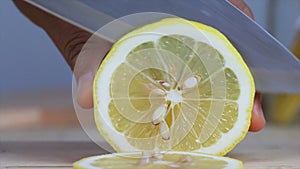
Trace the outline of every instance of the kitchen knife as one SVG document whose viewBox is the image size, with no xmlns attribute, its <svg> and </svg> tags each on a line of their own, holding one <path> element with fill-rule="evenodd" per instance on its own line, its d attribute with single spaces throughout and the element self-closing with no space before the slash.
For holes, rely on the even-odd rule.
<svg viewBox="0 0 300 169">
<path fill-rule="evenodd" d="M 141 12 L 161 12 L 170 14 L 170 17 L 174 15 L 188 19 L 197 21 L 214 27 L 226 35 L 241 54 L 249 67 L 254 77 L 257 90 L 266 93 L 300 93 L 300 61 L 285 47 L 260 26 L 236 8 L 230 3 L 225 0 L 153 0 L 149 1 L 143 0 L 55 0 L 48 1 L 42 0 L 26 0 L 30 3 L 64 20 L 93 33 L 106 24 L 120 17 L 131 14 Z M 114 42 L 119 39 L 123 32 L 127 32 L 140 25 L 134 25 L 121 21 L 116 21 L 117 27 L 113 34 L 109 31 L 99 35 L 110 42 Z M 144 20 L 144 24 L 149 23 L 152 21 L 163 19 L 159 17 L 148 20 Z"/>
</svg>

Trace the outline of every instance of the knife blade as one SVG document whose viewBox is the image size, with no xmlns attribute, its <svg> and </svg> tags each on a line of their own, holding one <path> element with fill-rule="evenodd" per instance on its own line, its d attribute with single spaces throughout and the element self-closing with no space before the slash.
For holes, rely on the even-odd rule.
<svg viewBox="0 0 300 169">
<path fill-rule="evenodd" d="M 120 17 L 131 14 L 141 12 L 161 12 L 170 14 L 170 16 L 174 15 L 188 19 L 197 21 L 214 27 L 226 35 L 241 54 L 249 67 L 254 77 L 257 90 L 266 93 L 300 93 L 300 61 L 284 46 L 259 25 L 248 17 L 226 0 L 168 0 L 163 1 L 159 0 L 144 1 L 138 0 L 116 0 L 112 1 L 104 0 L 53 0 L 49 1 L 39 0 L 28 0 L 26 1 L 64 20 L 93 33 L 106 24 Z M 118 28 L 116 34 L 106 33 L 100 35 L 105 39 L 111 42 L 117 41 L 121 35 L 141 25 L 131 25 L 121 21 L 116 23 Z M 144 24 L 150 23 L 150 20 L 146 20 Z M 162 19 L 155 17 L 153 21 Z"/>
</svg>

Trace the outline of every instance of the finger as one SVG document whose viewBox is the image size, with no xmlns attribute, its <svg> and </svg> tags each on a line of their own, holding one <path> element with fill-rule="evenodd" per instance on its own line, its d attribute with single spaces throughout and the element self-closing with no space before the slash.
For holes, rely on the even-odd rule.
<svg viewBox="0 0 300 169">
<path fill-rule="evenodd" d="M 92 89 L 94 76 L 92 72 L 88 72 L 90 73 L 85 74 L 79 78 L 78 82 L 77 97 L 77 101 L 78 103 L 81 107 L 86 109 L 94 107 L 93 106 L 93 91 Z"/>
<path fill-rule="evenodd" d="M 262 109 L 261 100 L 261 94 L 256 92 L 254 100 L 254 104 L 252 112 L 251 122 L 250 126 L 249 131 L 258 131 L 262 129 L 264 127 L 265 123 L 265 119 L 264 114 Z"/>
<path fill-rule="evenodd" d="M 249 131 L 257 131 L 261 130 L 264 126 L 265 124 L 265 120 L 261 104 L 261 95 L 260 93 L 256 93 L 255 95 L 253 108 L 252 113 L 251 121 Z M 247 4 L 242 0 L 229 0 L 231 3 L 243 12 L 248 16 L 253 19 L 254 19 L 254 16 L 251 10 Z"/>
<path fill-rule="evenodd" d="M 85 109 L 94 107 L 93 106 L 93 85 L 94 77 L 98 69 L 100 64 L 112 45 L 110 42 L 105 41 L 98 36 L 96 35 L 92 35 L 84 44 L 80 52 L 77 56 L 76 63 L 74 68 L 74 72 L 75 78 L 76 78 L 78 83 L 77 93 L 77 101 L 80 107 L 85 108 Z"/>
<path fill-rule="evenodd" d="M 247 4 L 242 0 L 229 0 L 229 2 L 230 2 L 239 9 L 243 12 L 248 16 L 253 19 L 254 19 L 254 16 L 251 10 Z"/>
</svg>

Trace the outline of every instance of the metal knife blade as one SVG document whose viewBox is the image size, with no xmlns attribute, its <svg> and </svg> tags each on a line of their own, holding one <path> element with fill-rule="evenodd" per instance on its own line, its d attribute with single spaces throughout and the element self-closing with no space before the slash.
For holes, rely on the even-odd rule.
<svg viewBox="0 0 300 169">
<path fill-rule="evenodd" d="M 250 68 L 255 80 L 257 90 L 266 93 L 300 93 L 300 61 L 285 47 L 277 40 L 261 27 L 228 2 L 224 0 L 163 0 L 165 1 L 157 0 L 146 1 L 134 0 L 116 0 L 112 1 L 104 0 L 53 0 L 49 1 L 39 0 L 28 0 L 28 2 L 69 22 L 91 32 L 95 32 L 105 24 L 117 18 L 134 13 L 141 12 L 160 12 L 167 13 L 192 20 L 198 21 L 216 28 L 226 35 L 233 44 L 239 51 Z M 111 34 L 106 34 L 102 37 L 114 43 L 119 37 Z M 120 23 L 120 27 L 128 31 L 136 26 Z"/>
</svg>

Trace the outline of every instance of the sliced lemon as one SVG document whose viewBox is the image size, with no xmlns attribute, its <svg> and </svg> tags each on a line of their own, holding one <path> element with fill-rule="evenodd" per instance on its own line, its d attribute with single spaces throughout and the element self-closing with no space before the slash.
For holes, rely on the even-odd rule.
<svg viewBox="0 0 300 169">
<path fill-rule="evenodd" d="M 186 169 L 193 169 L 197 168 L 206 169 L 243 169 L 242 161 L 237 160 L 226 157 L 215 156 L 197 153 L 185 152 L 167 152 L 155 153 L 146 155 L 139 152 L 134 153 L 117 153 L 91 157 L 85 158 L 75 163 L 74 164 L 74 169 L 129 169 L 143 168 L 148 169 L 168 169 L 172 168 L 173 169 L 179 168 Z"/>
<path fill-rule="evenodd" d="M 165 151 L 169 150 L 180 151 L 191 151 L 222 155 L 234 148 L 236 144 L 242 140 L 246 134 L 249 127 L 255 89 L 253 79 L 249 70 L 240 55 L 223 34 L 211 27 L 195 22 L 177 18 L 169 18 L 145 26 L 128 33 L 115 44 L 102 63 L 96 75 L 94 83 L 94 97 L 95 119 L 98 129 L 104 137 L 117 152 L 148 151 Z"/>
</svg>

